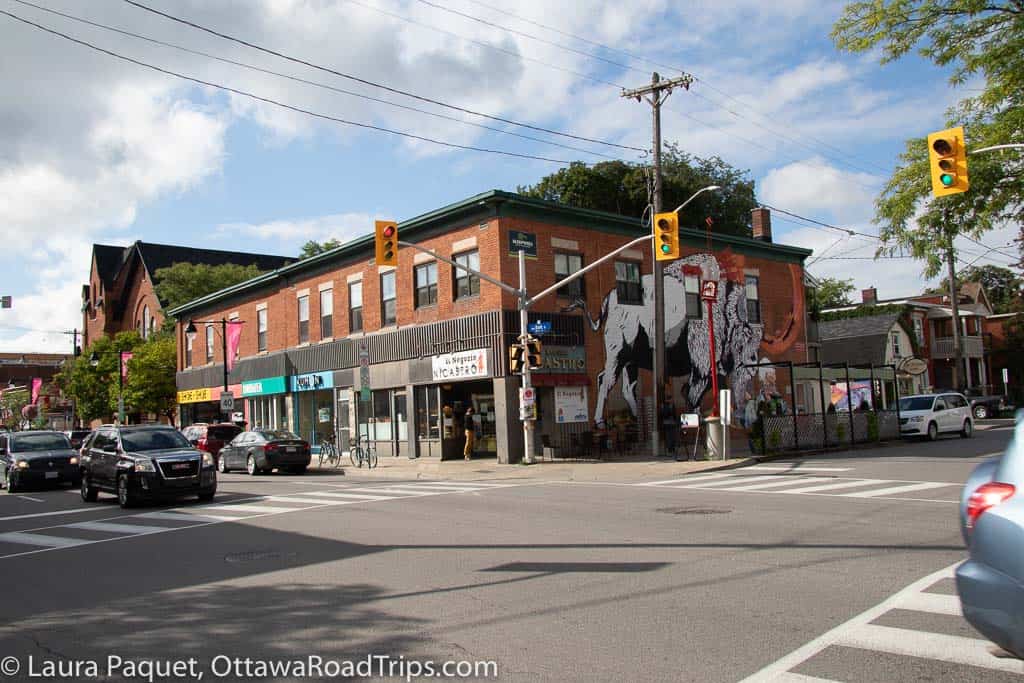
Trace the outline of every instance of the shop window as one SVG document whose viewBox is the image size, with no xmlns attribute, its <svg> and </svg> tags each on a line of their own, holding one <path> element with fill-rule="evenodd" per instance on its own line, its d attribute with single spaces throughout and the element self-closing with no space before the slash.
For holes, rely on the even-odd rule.
<svg viewBox="0 0 1024 683">
<path fill-rule="evenodd" d="M 380 275 L 381 292 L 381 314 L 382 326 L 394 325 L 396 321 L 397 305 L 396 298 L 395 271 L 393 270 Z"/>
<path fill-rule="evenodd" d="M 333 337 L 333 289 L 325 289 L 320 292 L 320 339 L 328 339 Z"/>
<path fill-rule="evenodd" d="M 211 326 L 206 326 L 206 363 L 212 363 L 214 359 L 214 328 Z"/>
<path fill-rule="evenodd" d="M 439 396 L 437 387 L 431 386 L 419 386 L 415 388 L 416 432 L 419 439 L 440 439 L 440 423 Z"/>
<path fill-rule="evenodd" d="M 695 275 L 684 274 L 684 279 L 686 315 L 687 318 L 696 319 L 702 318 L 702 308 L 700 298 L 700 281 L 699 276 Z"/>
<path fill-rule="evenodd" d="M 479 295 L 480 285 L 480 281 L 479 276 L 470 273 L 460 268 L 453 268 L 455 283 L 455 295 L 456 299 L 460 299 Z M 479 252 L 477 250 L 466 252 L 454 256 L 453 260 L 457 263 L 477 271 L 480 271 Z"/>
<path fill-rule="evenodd" d="M 762 322 L 761 317 L 759 294 L 759 279 L 757 276 L 745 275 L 745 291 L 748 322 L 757 324 Z"/>
<path fill-rule="evenodd" d="M 361 281 L 353 282 L 348 284 L 349 302 L 349 329 L 350 333 L 363 331 L 362 285 Z"/>
<path fill-rule="evenodd" d="M 379 441 L 390 441 L 393 437 L 390 404 L 390 392 L 385 390 L 373 392 L 372 399 L 373 415 L 374 423 L 372 432 L 373 438 Z"/>
<path fill-rule="evenodd" d="M 437 304 L 437 262 L 432 262 L 416 266 L 415 271 L 416 307 L 419 308 Z"/>
<path fill-rule="evenodd" d="M 582 269 L 583 265 L 582 254 L 556 253 L 554 255 L 554 272 L 556 282 L 560 281 Z M 585 297 L 584 277 L 580 277 L 562 287 L 557 290 L 557 296 L 573 299 L 579 299 Z"/>
<path fill-rule="evenodd" d="M 298 343 L 301 344 L 309 342 L 309 297 L 307 295 L 298 297 Z"/>
<path fill-rule="evenodd" d="M 635 262 L 615 261 L 615 267 L 617 296 L 619 304 L 634 305 L 643 305 L 643 294 L 641 282 L 640 264 Z"/>
<path fill-rule="evenodd" d="M 257 311 L 257 336 L 258 352 L 267 352 L 267 311 L 265 308 Z"/>
</svg>

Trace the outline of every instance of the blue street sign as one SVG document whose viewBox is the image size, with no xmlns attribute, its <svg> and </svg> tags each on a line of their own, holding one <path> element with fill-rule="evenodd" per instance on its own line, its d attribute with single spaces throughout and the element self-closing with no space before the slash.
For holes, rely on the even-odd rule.
<svg viewBox="0 0 1024 683">
<path fill-rule="evenodd" d="M 531 334 L 538 335 L 542 335 L 551 332 L 552 326 L 551 321 L 536 321 L 528 325 L 528 330 Z"/>
</svg>

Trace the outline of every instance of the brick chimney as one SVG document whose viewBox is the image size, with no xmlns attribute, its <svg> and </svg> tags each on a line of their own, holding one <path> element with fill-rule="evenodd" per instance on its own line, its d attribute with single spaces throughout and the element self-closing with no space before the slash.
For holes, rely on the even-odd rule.
<svg viewBox="0 0 1024 683">
<path fill-rule="evenodd" d="M 863 304 L 868 305 L 873 305 L 877 303 L 877 289 L 873 286 L 862 290 L 861 294 Z"/>
<path fill-rule="evenodd" d="M 769 209 L 763 207 L 759 207 L 752 210 L 752 238 L 767 242 L 772 242 L 772 235 L 770 213 Z"/>
</svg>

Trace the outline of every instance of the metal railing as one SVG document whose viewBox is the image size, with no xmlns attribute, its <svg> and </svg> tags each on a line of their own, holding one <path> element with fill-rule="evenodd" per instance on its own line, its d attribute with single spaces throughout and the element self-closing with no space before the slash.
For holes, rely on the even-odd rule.
<svg viewBox="0 0 1024 683">
<path fill-rule="evenodd" d="M 931 354 L 933 358 L 953 358 L 955 355 L 953 337 L 937 337 L 932 339 L 931 350 Z M 982 336 L 962 336 L 961 340 L 964 357 L 977 358 L 983 357 L 984 353 L 984 346 Z"/>
</svg>

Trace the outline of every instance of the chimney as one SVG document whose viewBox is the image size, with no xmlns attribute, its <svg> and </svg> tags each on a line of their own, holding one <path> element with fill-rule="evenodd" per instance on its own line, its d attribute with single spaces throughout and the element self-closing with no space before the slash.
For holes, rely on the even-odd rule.
<svg viewBox="0 0 1024 683">
<path fill-rule="evenodd" d="M 868 305 L 875 305 L 877 302 L 877 289 L 873 286 L 862 290 L 861 294 L 863 304 Z"/>
<path fill-rule="evenodd" d="M 752 210 L 752 235 L 754 239 L 772 243 L 772 237 L 770 213 L 769 209 L 763 207 L 759 207 Z"/>
</svg>

